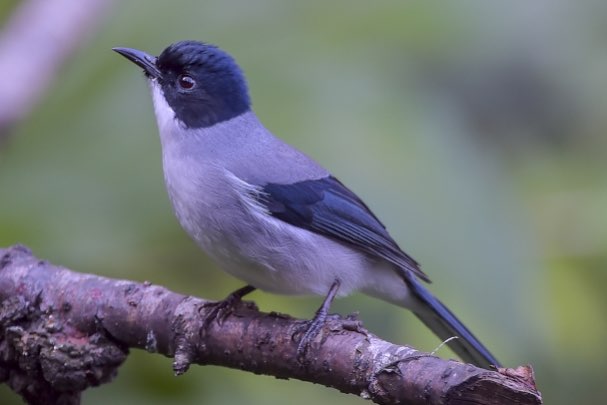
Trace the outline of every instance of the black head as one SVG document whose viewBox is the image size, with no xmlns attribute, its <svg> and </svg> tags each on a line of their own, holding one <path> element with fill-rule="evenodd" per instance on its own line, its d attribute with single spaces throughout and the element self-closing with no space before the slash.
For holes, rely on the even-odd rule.
<svg viewBox="0 0 607 405">
<path fill-rule="evenodd" d="M 141 67 L 148 78 L 156 81 L 161 88 L 168 105 L 174 110 L 176 118 L 189 128 L 208 127 L 220 122 L 228 120 L 250 110 L 250 101 L 246 81 L 241 70 L 232 57 L 216 46 L 196 41 L 180 41 L 169 46 L 156 58 L 138 50 L 127 48 L 114 48 L 114 50 Z"/>
</svg>

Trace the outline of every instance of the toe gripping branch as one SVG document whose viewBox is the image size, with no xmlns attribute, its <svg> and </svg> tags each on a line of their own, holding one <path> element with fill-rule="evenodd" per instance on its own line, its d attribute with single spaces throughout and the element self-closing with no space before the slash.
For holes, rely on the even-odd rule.
<svg viewBox="0 0 607 405">
<path fill-rule="evenodd" d="M 206 307 L 211 306 L 213 307 L 207 316 L 203 324 L 203 330 L 206 330 L 215 319 L 220 326 L 226 318 L 231 314 L 241 301 L 244 296 L 245 296 L 257 289 L 251 285 L 247 285 L 231 293 L 223 300 L 207 304 Z"/>
<path fill-rule="evenodd" d="M 300 340 L 297 349 L 297 357 L 300 361 L 303 361 L 311 343 L 318 334 L 325 323 L 327 318 L 328 312 L 340 286 L 340 282 L 337 278 L 331 286 L 329 291 L 323 302 L 311 320 L 307 322 L 307 327 Z"/>
<path fill-rule="evenodd" d="M 213 307 L 211 309 L 198 326 L 191 321 L 197 317 L 189 312 L 191 307 L 188 303 L 188 298 L 183 302 L 176 311 L 177 316 L 173 328 L 175 335 L 175 346 L 173 368 L 176 375 L 180 375 L 186 372 L 190 366 L 194 361 L 197 351 L 194 345 L 193 335 L 205 336 L 214 321 L 221 325 L 225 320 L 235 309 L 241 302 L 244 296 L 254 291 L 257 288 L 247 285 L 229 294 L 224 300 L 204 304 L 201 308 Z M 182 313 L 181 307 L 183 307 L 184 312 Z"/>
</svg>

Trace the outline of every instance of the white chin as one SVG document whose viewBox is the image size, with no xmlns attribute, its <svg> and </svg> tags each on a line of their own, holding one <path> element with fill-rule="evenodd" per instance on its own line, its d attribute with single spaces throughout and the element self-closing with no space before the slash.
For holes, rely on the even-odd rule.
<svg viewBox="0 0 607 405">
<path fill-rule="evenodd" d="M 159 130 L 161 134 L 167 133 L 171 133 L 174 128 L 184 125 L 180 121 L 176 119 L 175 112 L 167 102 L 161 87 L 156 79 L 149 79 L 149 84 L 152 96 L 155 114 Z"/>
</svg>

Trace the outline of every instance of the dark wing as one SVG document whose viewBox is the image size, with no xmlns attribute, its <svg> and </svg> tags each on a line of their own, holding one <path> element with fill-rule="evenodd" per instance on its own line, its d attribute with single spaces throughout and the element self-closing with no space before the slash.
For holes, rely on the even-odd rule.
<svg viewBox="0 0 607 405">
<path fill-rule="evenodd" d="M 264 186 L 257 197 L 259 201 L 269 212 L 273 216 L 290 224 L 331 238 L 353 246 L 359 250 L 372 256 L 381 258 L 396 265 L 400 268 L 411 271 L 423 280 L 429 282 L 428 277 L 421 271 L 418 263 L 412 258 L 400 249 L 396 243 L 390 236 L 383 225 L 360 199 L 335 178 L 331 176 L 322 179 L 305 181 L 287 185 L 270 183 Z"/>
</svg>

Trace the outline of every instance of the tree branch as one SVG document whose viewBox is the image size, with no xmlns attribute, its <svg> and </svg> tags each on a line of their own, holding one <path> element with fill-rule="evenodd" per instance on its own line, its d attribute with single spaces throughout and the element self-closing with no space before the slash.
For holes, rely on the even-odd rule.
<svg viewBox="0 0 607 405">
<path fill-rule="evenodd" d="M 84 389 L 110 381 L 128 354 L 128 348 L 140 348 L 174 358 L 174 369 L 177 374 L 185 372 L 190 364 L 214 364 L 287 379 L 292 378 L 318 383 L 370 399 L 379 404 L 405 403 L 412 404 L 541 404 L 541 396 L 535 387 L 531 367 L 490 371 L 451 360 L 447 361 L 409 347 L 391 344 L 369 333 L 354 318 L 331 318 L 311 346 L 302 364 L 297 360 L 296 347 L 306 322 L 276 313 L 260 313 L 253 303 L 243 303 L 219 325 L 214 321 L 203 334 L 201 326 L 211 307 L 208 301 L 175 293 L 159 286 L 78 273 L 37 260 L 26 247 L 16 246 L 0 250 L 0 382 L 6 382 L 30 403 L 79 403 L 80 394 Z"/>
</svg>

